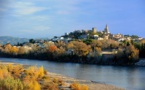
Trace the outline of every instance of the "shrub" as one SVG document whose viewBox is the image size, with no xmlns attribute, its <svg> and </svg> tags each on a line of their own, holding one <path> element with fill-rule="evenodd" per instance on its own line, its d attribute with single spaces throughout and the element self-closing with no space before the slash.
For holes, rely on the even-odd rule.
<svg viewBox="0 0 145 90">
<path fill-rule="evenodd" d="M 44 76 L 44 69 L 42 65 L 39 69 L 38 73 L 38 77 L 41 78 Z"/>
<path fill-rule="evenodd" d="M 58 85 L 52 82 L 48 83 L 46 85 L 46 82 L 43 86 L 43 89 L 46 90 L 58 90 Z"/>
<path fill-rule="evenodd" d="M 50 82 L 50 77 L 48 76 L 43 76 L 42 79 L 44 82 Z"/>
<path fill-rule="evenodd" d="M 33 66 L 29 67 L 26 71 L 25 69 L 25 74 L 28 75 L 29 75 L 37 80 L 39 79 L 43 79 L 42 78 L 45 74 L 44 70 L 42 66 L 39 68 L 36 67 L 36 66 Z"/>
<path fill-rule="evenodd" d="M 23 86 L 22 82 L 18 79 L 15 79 L 11 77 L 7 77 L 6 79 L 1 79 L 0 82 L 0 86 L 1 88 L 0 89 L 5 90 L 23 90 Z"/>
<path fill-rule="evenodd" d="M 88 86 L 81 84 L 74 82 L 76 83 L 72 83 L 70 86 L 71 89 L 76 90 L 88 90 Z"/>
<path fill-rule="evenodd" d="M 53 81 L 54 83 L 60 86 L 64 84 L 63 80 L 56 78 L 54 78 Z"/>
<path fill-rule="evenodd" d="M 14 65 L 12 71 L 11 72 L 14 78 L 20 78 L 21 74 L 22 71 L 23 73 L 23 69 L 24 70 L 22 65 Z"/>
<path fill-rule="evenodd" d="M 2 65 L 0 68 L 0 79 L 5 79 L 3 78 L 9 77 L 12 75 L 8 72 L 7 67 Z"/>
<path fill-rule="evenodd" d="M 0 90 L 42 90 L 40 89 L 45 90 L 59 90 L 59 86 L 63 85 L 64 84 L 63 80 L 62 80 L 58 78 L 51 78 L 47 75 L 45 74 L 47 74 L 43 67 L 42 66 L 38 68 L 39 67 L 33 66 L 29 67 L 29 68 L 24 70 L 24 67 L 21 65 L 15 65 L 10 64 L 6 65 L 0 65 Z M 82 85 L 78 83 L 74 83 L 72 84 L 71 85 L 71 89 L 74 90 L 88 90 L 88 87 L 86 85 Z M 63 90 L 62 88 L 61 90 Z"/>
<path fill-rule="evenodd" d="M 36 81 L 33 81 L 29 82 L 25 82 L 24 85 L 24 90 L 41 90 L 41 88 L 40 84 Z"/>
<path fill-rule="evenodd" d="M 13 65 L 12 64 L 8 64 L 7 67 L 8 71 L 11 72 L 12 72 L 13 68 Z"/>
</svg>

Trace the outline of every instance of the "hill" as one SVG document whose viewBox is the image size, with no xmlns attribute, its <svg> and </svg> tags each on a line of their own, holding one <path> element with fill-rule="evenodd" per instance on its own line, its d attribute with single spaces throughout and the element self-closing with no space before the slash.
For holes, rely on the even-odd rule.
<svg viewBox="0 0 145 90">
<path fill-rule="evenodd" d="M 19 43 L 28 42 L 30 40 L 25 38 L 20 38 L 8 36 L 0 36 L 0 44 L 3 44 L 1 45 L 9 43 L 13 45 Z"/>
</svg>

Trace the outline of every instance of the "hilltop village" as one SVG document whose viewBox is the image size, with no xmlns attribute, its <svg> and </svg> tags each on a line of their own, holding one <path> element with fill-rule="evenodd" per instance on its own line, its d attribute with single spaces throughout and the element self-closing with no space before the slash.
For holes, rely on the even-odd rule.
<svg viewBox="0 0 145 90">
<path fill-rule="evenodd" d="M 72 32 L 68 33 L 64 33 L 66 34 L 59 37 L 55 36 L 54 37 L 54 38 L 47 40 L 38 40 L 30 39 L 29 42 L 21 43 L 16 44 L 18 45 L 12 45 L 9 43 L 4 45 L 0 45 L 0 56 L 3 57 L 9 57 L 24 58 L 33 59 L 48 60 L 60 62 L 71 62 L 78 63 L 97 64 L 117 65 L 132 65 L 139 61 L 139 58 L 144 57 L 145 49 L 145 41 L 143 38 L 136 36 L 138 35 L 133 35 L 113 34 L 109 31 L 108 25 L 107 24 L 103 31 L 98 31 L 96 28 L 92 28 L 92 30 L 76 30 Z"/>
<path fill-rule="evenodd" d="M 103 29 L 105 30 L 99 31 L 94 27 L 93 26 L 92 30 L 75 30 L 74 32 L 66 33 L 60 37 L 56 37 L 56 36 L 50 40 L 55 41 L 61 40 L 66 41 L 70 41 L 74 39 L 89 39 L 102 40 L 106 40 L 111 39 L 119 42 L 122 41 L 128 40 L 131 41 L 129 40 L 138 41 L 144 39 L 140 37 L 139 37 L 136 35 L 131 35 L 133 36 L 128 35 L 124 35 L 119 33 L 117 34 L 111 34 L 109 30 L 108 25 L 105 25 L 107 26 Z"/>
</svg>

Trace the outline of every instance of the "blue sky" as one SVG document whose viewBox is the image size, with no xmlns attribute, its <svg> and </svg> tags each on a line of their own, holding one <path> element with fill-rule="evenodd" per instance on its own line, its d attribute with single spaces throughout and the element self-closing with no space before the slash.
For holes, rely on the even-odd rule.
<svg viewBox="0 0 145 90">
<path fill-rule="evenodd" d="M 114 34 L 120 33 L 125 34 L 130 34 L 130 35 L 134 34 L 138 35 L 142 37 L 145 37 L 145 0 L 0 0 L 0 36 L 11 36 L 25 38 L 39 38 L 46 37 L 50 38 L 54 36 L 58 36 L 62 35 L 67 32 L 71 32 L 75 30 L 88 29 L 92 29 L 90 28 L 95 27 L 99 30 L 103 30 L 105 28 L 106 24 L 108 24 L 110 32 Z"/>
</svg>

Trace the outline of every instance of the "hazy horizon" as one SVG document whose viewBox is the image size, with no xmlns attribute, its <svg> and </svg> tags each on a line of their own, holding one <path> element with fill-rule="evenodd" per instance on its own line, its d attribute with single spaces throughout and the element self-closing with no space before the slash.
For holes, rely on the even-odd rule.
<svg viewBox="0 0 145 90">
<path fill-rule="evenodd" d="M 114 0 L 103 0 L 99 1 L 93 0 L 75 0 L 71 1 L 59 0 L 20 0 L 22 1 L 16 0 L 1 0 L 0 3 L 0 36 L 10 36 L 24 38 L 51 38 L 54 36 L 58 36 L 63 35 L 67 32 L 71 32 L 75 30 L 80 30 L 84 29 L 89 30 L 93 27 L 96 27 L 99 31 L 104 29 L 106 25 L 107 24 L 108 24 L 110 32 L 114 34 L 120 33 L 125 34 L 133 35 L 137 35 L 141 37 L 145 37 L 144 32 L 145 34 L 145 24 L 144 26 L 145 20 L 145 4 L 144 6 L 145 1 L 143 0 L 122 0 L 118 1 Z"/>
</svg>

